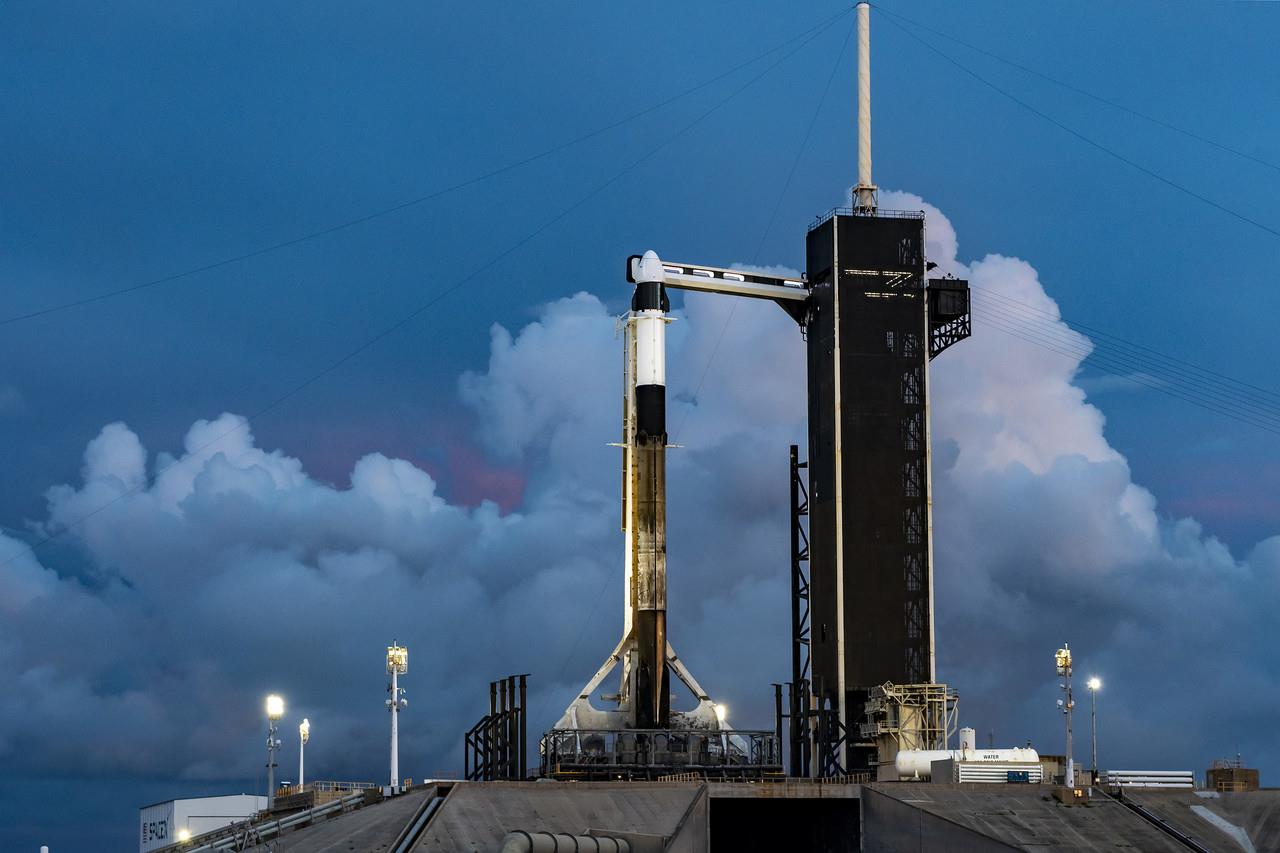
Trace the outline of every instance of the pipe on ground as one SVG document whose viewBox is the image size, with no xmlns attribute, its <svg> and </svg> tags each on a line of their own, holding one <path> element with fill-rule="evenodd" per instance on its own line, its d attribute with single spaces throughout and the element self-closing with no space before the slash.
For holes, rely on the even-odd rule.
<svg viewBox="0 0 1280 853">
<path fill-rule="evenodd" d="M 499 853 L 631 853 L 631 845 L 626 839 L 601 836 L 561 834 L 545 832 L 528 832 L 516 830 L 508 833 L 504 838 Z"/>
</svg>

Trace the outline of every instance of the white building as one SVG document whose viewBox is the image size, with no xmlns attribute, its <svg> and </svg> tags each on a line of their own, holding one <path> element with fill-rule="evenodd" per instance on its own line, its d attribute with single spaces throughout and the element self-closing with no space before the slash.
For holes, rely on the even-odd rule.
<svg viewBox="0 0 1280 853">
<path fill-rule="evenodd" d="M 245 819 L 267 808 L 267 797 L 241 794 L 235 795 L 172 800 L 145 806 L 140 809 L 139 853 L 148 853 Z"/>
</svg>

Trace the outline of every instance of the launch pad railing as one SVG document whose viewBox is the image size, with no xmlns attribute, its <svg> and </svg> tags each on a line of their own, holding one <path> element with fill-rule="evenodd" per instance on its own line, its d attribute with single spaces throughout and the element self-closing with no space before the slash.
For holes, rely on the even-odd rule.
<svg viewBox="0 0 1280 853">
<path fill-rule="evenodd" d="M 810 231 L 836 216 L 869 216 L 877 218 L 900 219 L 924 219 L 925 215 L 922 211 L 890 210 L 877 208 L 873 211 L 865 211 L 860 209 L 839 207 L 831 209 L 827 212 L 816 217 L 814 221 L 810 226 Z"/>
<path fill-rule="evenodd" d="M 678 773 L 695 773 L 707 778 L 766 775 L 780 773 L 782 769 L 781 740 L 774 731 L 725 731 L 642 729 L 614 730 L 598 729 L 549 730 L 541 740 L 541 775 L 554 778 L 651 779 Z"/>
</svg>

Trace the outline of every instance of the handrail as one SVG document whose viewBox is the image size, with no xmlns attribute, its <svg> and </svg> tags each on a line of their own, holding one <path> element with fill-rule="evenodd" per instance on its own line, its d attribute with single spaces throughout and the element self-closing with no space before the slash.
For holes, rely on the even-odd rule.
<svg viewBox="0 0 1280 853">
<path fill-rule="evenodd" d="M 357 792 L 314 808 L 303 811 L 287 817 L 250 825 L 240 824 L 233 825 L 234 829 L 231 833 L 221 838 L 213 839 L 197 847 L 185 849 L 183 853 L 212 853 L 229 850 L 254 836 L 261 840 L 279 835 L 283 830 L 311 822 L 316 818 L 344 810 L 365 800 L 363 792 Z"/>
<path fill-rule="evenodd" d="M 1123 796 L 1123 788 L 1120 795 L 1114 795 L 1104 791 L 1105 794 L 1178 842 L 1197 853 L 1213 853 L 1210 849 L 1202 845 L 1194 838 L 1182 832 L 1165 820 L 1143 806 Z"/>
<path fill-rule="evenodd" d="M 817 216 L 810 226 L 810 231 L 838 215 L 874 218 L 903 219 L 925 219 L 924 211 L 915 211 L 880 209 L 872 211 L 865 211 L 852 208 L 836 207 L 823 214 Z"/>
</svg>

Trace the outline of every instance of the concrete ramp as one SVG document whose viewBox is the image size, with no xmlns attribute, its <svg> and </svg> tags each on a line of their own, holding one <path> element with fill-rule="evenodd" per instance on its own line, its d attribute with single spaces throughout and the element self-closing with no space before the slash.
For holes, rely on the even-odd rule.
<svg viewBox="0 0 1280 853">
<path fill-rule="evenodd" d="M 1053 800 L 1047 787 L 1011 784 L 1007 785 L 901 783 L 874 783 L 864 793 L 864 802 L 872 802 L 871 794 L 879 793 L 952 824 L 970 830 L 1008 848 L 1046 853 L 1091 853 L 1095 851 L 1137 850 L 1146 853 L 1185 853 L 1188 849 L 1116 801 L 1095 795 L 1089 806 L 1065 806 Z M 975 846 L 935 846 L 921 844 L 897 848 L 912 851 L 974 850 L 984 851 L 998 848 Z M 873 844 L 876 831 L 869 825 L 865 826 L 864 843 Z M 939 831 L 934 823 L 927 828 Z"/>
<path fill-rule="evenodd" d="M 266 853 L 283 850 L 293 853 L 370 853 L 376 851 L 387 851 L 412 817 L 428 798 L 435 795 L 435 786 L 426 786 L 399 796 L 349 812 L 339 814 L 328 820 L 296 830 L 268 843 L 245 848 L 253 853 Z"/>
<path fill-rule="evenodd" d="M 418 841 L 414 851 L 435 853 L 469 851 L 488 853 L 497 850 L 506 832 L 513 830 L 577 833 L 592 829 L 639 833 L 673 839 L 695 820 L 706 791 L 699 783 L 643 782 L 462 782 L 456 784 Z M 703 838 L 705 842 L 705 803 L 700 810 Z"/>
<path fill-rule="evenodd" d="M 1226 793 L 1181 791 L 1126 790 L 1124 796 L 1159 816 L 1215 853 L 1247 853 L 1248 849 L 1228 827 L 1236 827 L 1258 853 L 1280 851 L 1280 790 Z"/>
</svg>

